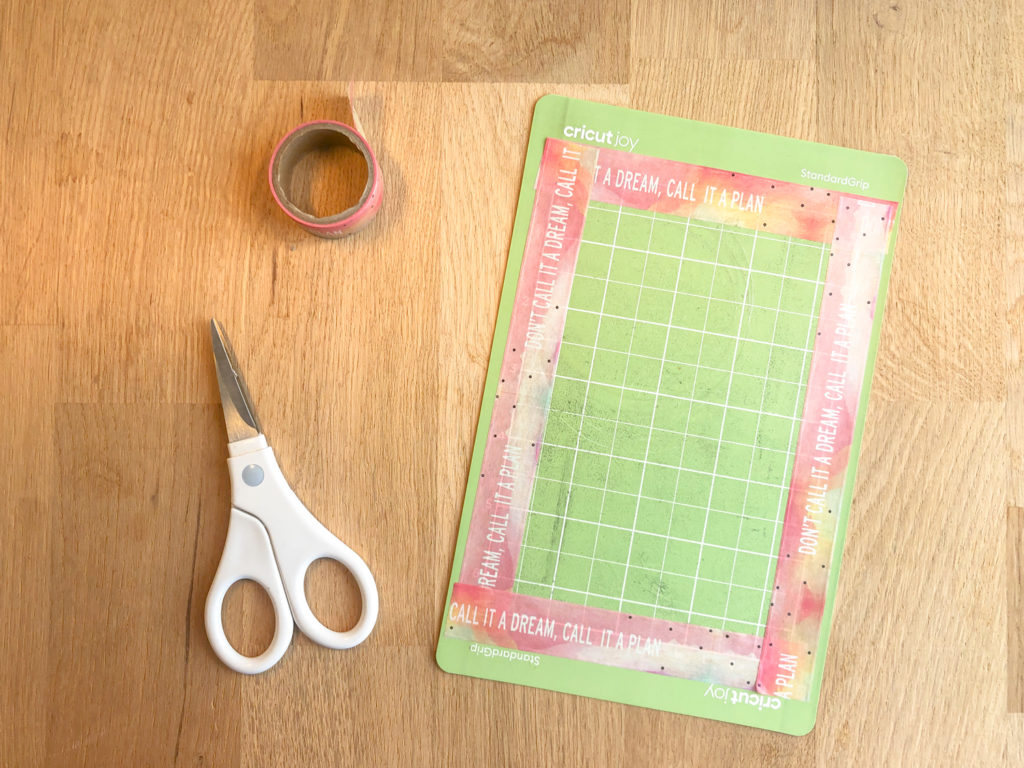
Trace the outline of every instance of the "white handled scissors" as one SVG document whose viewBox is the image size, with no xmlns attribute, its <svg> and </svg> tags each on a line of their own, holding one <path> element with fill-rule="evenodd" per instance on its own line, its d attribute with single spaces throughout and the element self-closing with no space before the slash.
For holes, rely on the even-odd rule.
<svg viewBox="0 0 1024 768">
<path fill-rule="evenodd" d="M 232 507 L 224 550 L 206 602 L 205 623 L 210 643 L 217 656 L 234 671 L 250 674 L 264 672 L 278 662 L 292 642 L 293 622 L 313 641 L 328 648 L 345 649 L 361 643 L 371 632 L 378 616 L 378 594 L 374 579 L 363 559 L 326 529 L 306 508 L 288 485 L 264 436 L 228 337 L 217 320 L 211 320 L 211 332 L 221 399 L 227 428 Z M 243 656 L 230 645 L 223 628 L 222 607 L 226 592 L 237 580 L 253 579 L 269 593 L 276 619 L 275 633 L 268 649 L 256 657 Z M 361 617 L 349 631 L 337 632 L 325 627 L 313 614 L 305 594 L 305 575 L 310 565 L 319 558 L 334 559 L 350 571 L 358 585 L 362 601 Z"/>
</svg>

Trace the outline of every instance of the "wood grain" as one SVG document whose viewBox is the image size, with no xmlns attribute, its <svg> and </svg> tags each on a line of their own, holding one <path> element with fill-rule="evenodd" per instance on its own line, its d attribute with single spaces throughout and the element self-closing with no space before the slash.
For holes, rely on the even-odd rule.
<svg viewBox="0 0 1024 768">
<path fill-rule="evenodd" d="M 124 0 L 9 3 L 0 10 L 0 132 L 0 393 L 7 439 L 0 448 L 0 765 L 715 765 L 1022 765 L 1024 757 L 1020 510 L 1024 505 L 1024 55 L 1024 13 L 1017 3 L 786 0 L 755 9 L 729 2 L 531 3 L 419 0 L 409 3 L 237 0 L 172 0 L 140 12 Z M 708 721 L 444 674 L 433 659 L 534 101 L 551 92 L 900 155 L 910 172 L 816 730 L 798 739 Z M 223 426 L 205 323 L 215 314 L 231 334 L 271 442 L 299 497 L 368 561 L 381 586 L 381 621 L 368 643 L 349 652 L 327 652 L 299 636 L 277 669 L 244 679 L 219 664 L 204 637 L 202 608 L 226 534 L 229 498 Z M 350 118 L 347 82 L 386 179 L 384 206 L 370 229 L 342 242 L 311 239 L 276 210 L 264 183 L 269 151 L 287 128 L 312 117 Z M 328 567 L 310 575 L 310 596 L 330 624 L 341 627 L 355 616 L 351 584 Z M 258 593 L 242 588 L 225 613 L 234 638 L 248 648 L 266 640 L 272 618 Z"/>
<path fill-rule="evenodd" d="M 1006 520 L 1007 642 L 1007 664 L 1008 710 L 1013 713 L 1024 713 L 1024 509 L 1010 506 L 1007 510 Z"/>
<path fill-rule="evenodd" d="M 207 469 L 220 457 L 210 426 L 217 415 L 216 407 L 186 404 L 123 405 L 70 403 L 54 407 L 55 480 L 49 561 L 52 586 L 46 639 L 48 664 L 42 684 L 47 700 L 46 763 L 145 764 L 153 757 L 181 759 L 186 725 L 205 730 L 205 758 L 218 764 L 237 755 L 238 741 L 212 738 L 217 731 L 237 727 L 241 681 L 228 679 L 217 685 L 215 667 L 193 663 L 195 656 L 212 658 L 201 623 L 204 588 L 212 578 L 219 544 L 227 530 L 221 510 L 227 498 L 227 484 Z M 110 451 L 108 430 L 116 430 L 120 451 Z M 230 618 L 245 623 L 244 610 Z M 152 565 L 138 562 L 142 552 Z"/>
<path fill-rule="evenodd" d="M 566 0 L 556 3 L 524 3 L 513 0 L 453 0 L 446 3 L 443 19 L 444 47 L 442 73 L 445 81 L 519 81 L 573 83 L 626 83 L 628 78 L 629 30 L 629 8 L 626 0 L 604 0 L 597 11 L 588 0 Z"/>
<path fill-rule="evenodd" d="M 263 80 L 376 80 L 437 81 L 442 77 L 443 33 L 439 20 L 444 4 L 437 0 L 414 0 L 382 6 L 363 0 L 345 0 L 329 3 L 322 2 L 254 0 L 254 23 L 253 76 Z"/>
<path fill-rule="evenodd" d="M 810 60 L 814 58 L 817 14 L 814 0 L 793 0 L 789 2 L 760 4 L 753 14 L 746 5 L 727 0 L 668 2 L 653 0 L 640 0 L 633 4 L 633 55 L 639 59 L 732 61 L 753 60 Z"/>
</svg>

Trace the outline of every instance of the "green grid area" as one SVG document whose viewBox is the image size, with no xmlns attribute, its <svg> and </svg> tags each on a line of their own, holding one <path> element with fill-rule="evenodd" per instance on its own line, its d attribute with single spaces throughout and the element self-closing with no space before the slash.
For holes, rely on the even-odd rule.
<svg viewBox="0 0 1024 768">
<path fill-rule="evenodd" d="M 763 635 L 827 259 L 826 245 L 704 221 L 594 203 L 588 209 L 516 578 L 516 592 L 754 634 Z"/>
</svg>

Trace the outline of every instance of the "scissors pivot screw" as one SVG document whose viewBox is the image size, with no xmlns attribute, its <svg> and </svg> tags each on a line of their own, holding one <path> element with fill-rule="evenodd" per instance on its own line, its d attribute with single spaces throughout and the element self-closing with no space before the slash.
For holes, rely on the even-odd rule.
<svg viewBox="0 0 1024 768">
<path fill-rule="evenodd" d="M 264 471 L 258 464 L 248 464 L 242 471 L 242 478 L 246 485 L 253 487 L 259 486 L 264 481 Z"/>
</svg>

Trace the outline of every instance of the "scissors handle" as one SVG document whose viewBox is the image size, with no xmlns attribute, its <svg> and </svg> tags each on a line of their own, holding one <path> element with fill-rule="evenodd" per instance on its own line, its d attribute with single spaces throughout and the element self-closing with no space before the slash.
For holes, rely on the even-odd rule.
<svg viewBox="0 0 1024 768">
<path fill-rule="evenodd" d="M 278 662 L 290 645 L 293 634 L 293 619 L 266 528 L 253 516 L 233 507 L 225 547 L 206 602 L 205 619 L 207 634 L 215 654 L 230 668 L 240 673 L 254 674 L 264 672 Z M 275 614 L 275 632 L 269 647 L 260 655 L 248 658 L 233 648 L 225 635 L 222 614 L 223 602 L 229 589 L 235 583 L 246 578 L 263 586 L 270 597 Z"/>
<path fill-rule="evenodd" d="M 254 661 L 266 658 L 261 671 L 276 663 L 283 651 L 271 658 L 280 641 L 287 645 L 281 626 L 281 609 L 288 609 L 301 631 L 317 644 L 334 649 L 352 648 L 367 638 L 376 623 L 378 612 L 378 591 L 371 572 L 361 557 L 337 538 L 311 514 L 294 493 L 281 472 L 273 452 L 260 436 L 252 450 L 234 452 L 228 460 L 233 508 L 262 525 L 269 546 L 252 552 L 243 552 L 229 561 L 228 552 L 232 545 L 230 529 L 223 559 L 213 584 L 218 585 L 222 569 L 227 586 L 256 568 L 252 561 L 259 560 L 261 573 L 267 562 L 277 571 L 280 589 L 267 588 L 279 619 L 277 632 L 270 648 Z M 361 616 L 352 628 L 343 632 L 331 630 L 318 620 L 309 606 L 305 591 L 305 576 L 311 564 L 321 558 L 333 559 L 349 570 L 359 587 L 362 603 Z"/>
</svg>

